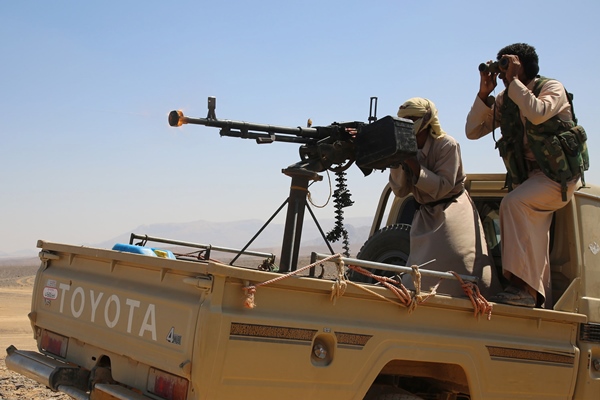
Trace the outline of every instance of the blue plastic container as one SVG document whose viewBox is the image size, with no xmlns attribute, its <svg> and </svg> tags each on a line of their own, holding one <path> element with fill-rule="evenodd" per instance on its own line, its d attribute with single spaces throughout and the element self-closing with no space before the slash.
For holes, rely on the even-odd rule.
<svg viewBox="0 0 600 400">
<path fill-rule="evenodd" d="M 172 259 L 176 259 L 175 255 L 169 250 L 159 249 L 155 248 L 151 248 L 128 244 L 118 243 L 113 246 L 112 250 L 131 253 L 145 255 L 154 257 L 158 257 Z"/>
<path fill-rule="evenodd" d="M 150 248 L 134 245 L 128 244 L 118 243 L 113 246 L 112 250 L 131 253 L 157 257 L 156 253 Z"/>
</svg>

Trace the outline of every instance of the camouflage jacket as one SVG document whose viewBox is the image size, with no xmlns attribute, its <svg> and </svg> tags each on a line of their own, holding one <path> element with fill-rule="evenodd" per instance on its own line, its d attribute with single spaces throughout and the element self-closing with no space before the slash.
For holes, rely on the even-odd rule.
<svg viewBox="0 0 600 400">
<path fill-rule="evenodd" d="M 546 176 L 555 181 L 561 183 L 563 190 L 563 199 L 566 199 L 566 183 L 582 174 L 588 167 L 589 162 L 587 152 L 585 131 L 578 125 L 574 116 L 572 120 L 564 121 L 555 116 L 536 126 L 526 119 L 524 127 L 518 106 L 510 99 L 506 89 L 503 100 L 500 124 L 502 136 L 496 144 L 507 170 L 507 185 L 510 190 L 514 184 L 520 184 L 526 180 L 530 171 L 533 167 L 526 162 L 523 135 L 526 134 L 529 147 L 535 157 L 537 165 Z M 533 88 L 533 93 L 537 98 L 543 86 L 550 78 L 539 77 Z M 572 94 L 566 93 L 572 107 Z"/>
</svg>

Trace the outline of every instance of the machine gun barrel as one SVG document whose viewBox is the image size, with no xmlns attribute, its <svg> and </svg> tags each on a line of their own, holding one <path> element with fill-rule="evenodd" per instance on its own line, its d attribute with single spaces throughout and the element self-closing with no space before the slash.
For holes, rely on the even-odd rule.
<svg viewBox="0 0 600 400">
<path fill-rule="evenodd" d="M 304 144 L 310 144 L 315 143 L 319 140 L 324 138 L 324 133 L 317 128 L 303 127 L 291 127 L 263 124 L 251 123 L 243 121 L 225 120 L 220 120 L 212 117 L 206 118 L 195 118 L 184 116 L 182 111 L 171 111 L 169 115 L 169 125 L 175 127 L 185 124 L 194 124 L 207 126 L 221 128 L 220 135 L 224 136 L 251 139 L 255 139 L 259 143 L 270 143 L 275 141 Z"/>
<path fill-rule="evenodd" d="M 248 139 L 255 139 L 257 143 L 271 143 L 276 141 L 301 144 L 299 149 L 300 161 L 290 167 L 303 168 L 309 171 L 320 172 L 327 170 L 341 172 L 356 162 L 357 166 L 367 175 L 374 169 L 383 169 L 399 165 L 405 158 L 416 156 L 417 148 L 415 136 L 412 131 L 412 121 L 405 119 L 388 116 L 378 120 L 373 113 L 373 104 L 376 111 L 376 98 L 371 98 L 371 109 L 368 124 L 358 121 L 344 122 L 340 123 L 336 122 L 326 126 L 311 127 L 310 119 L 307 127 L 293 127 L 261 124 L 230 120 L 221 120 L 216 118 L 216 97 L 208 97 L 208 114 L 206 118 L 194 118 L 185 116 L 182 111 L 171 111 L 168 118 L 169 126 L 178 127 L 184 124 L 194 124 L 220 128 L 220 135 Z"/>
</svg>

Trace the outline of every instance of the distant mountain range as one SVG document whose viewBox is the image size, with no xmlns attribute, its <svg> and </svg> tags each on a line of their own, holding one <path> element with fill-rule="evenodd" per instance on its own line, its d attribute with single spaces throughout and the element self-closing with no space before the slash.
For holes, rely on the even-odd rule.
<svg viewBox="0 0 600 400">
<path fill-rule="evenodd" d="M 131 233 L 193 243 L 241 249 L 257 234 L 265 222 L 261 220 L 252 219 L 232 222 L 213 222 L 201 220 L 185 223 L 164 223 L 139 226 L 131 231 L 99 243 L 74 243 L 72 244 L 111 249 L 117 243 L 129 243 Z M 280 223 L 270 223 L 259 235 L 248 248 L 248 250 L 272 252 L 278 254 L 282 244 L 284 225 Z M 345 218 L 344 226 L 348 232 L 351 254 L 356 254 L 369 235 L 372 219 L 368 217 L 360 218 Z M 326 245 L 314 222 L 307 215 L 303 227 L 302 246 L 306 247 L 326 249 Z M 37 255 L 37 250 L 32 250 L 31 253 L 21 252 L 8 254 L 0 252 L 0 258 L 10 258 L 29 257 Z M 334 219 L 318 221 L 325 235 L 334 227 Z M 335 251 L 341 251 L 341 242 L 331 243 Z"/>
</svg>

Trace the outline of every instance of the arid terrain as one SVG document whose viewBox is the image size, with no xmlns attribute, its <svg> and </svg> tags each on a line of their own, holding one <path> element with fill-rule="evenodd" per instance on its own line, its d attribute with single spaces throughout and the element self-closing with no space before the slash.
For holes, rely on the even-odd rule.
<svg viewBox="0 0 600 400">
<path fill-rule="evenodd" d="M 20 260 L 16 262 L 4 261 L 0 262 L 0 400 L 15 400 L 19 399 L 38 400 L 46 399 L 63 400 L 71 399 L 69 396 L 54 392 L 30 379 L 26 378 L 6 369 L 5 362 L 6 350 L 11 344 L 20 349 L 29 350 L 35 350 L 36 346 L 27 315 L 30 310 L 31 297 L 35 272 L 37 268 L 36 259 L 30 260 Z"/>
</svg>

